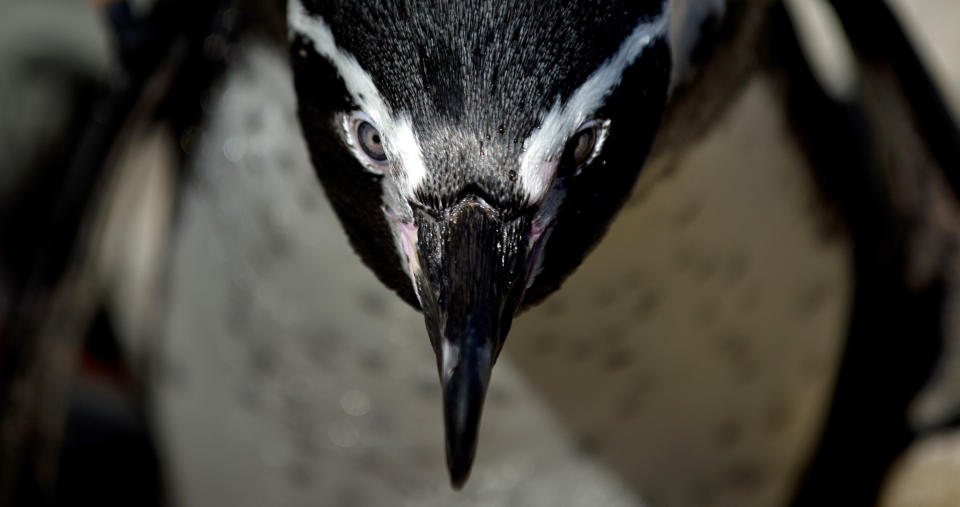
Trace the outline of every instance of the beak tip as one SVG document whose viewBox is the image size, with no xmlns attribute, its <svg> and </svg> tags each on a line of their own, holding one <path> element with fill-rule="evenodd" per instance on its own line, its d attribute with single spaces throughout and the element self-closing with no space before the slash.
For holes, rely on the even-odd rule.
<svg viewBox="0 0 960 507">
<path fill-rule="evenodd" d="M 484 386 L 472 386 L 480 391 L 471 396 L 448 396 L 445 402 L 446 450 L 447 466 L 449 473 L 452 487 L 456 490 L 460 490 L 468 479 L 474 459 L 477 446 L 480 415 L 482 408 Z"/>
<path fill-rule="evenodd" d="M 447 466 L 453 488 L 457 490 L 461 489 L 469 477 L 477 448 L 479 428 L 487 381 L 489 374 L 489 361 L 467 361 L 468 364 L 486 364 L 486 370 L 481 374 L 476 374 L 477 370 L 461 364 L 452 377 L 444 383 L 444 411 Z M 489 357 L 487 353 L 482 355 Z"/>
<path fill-rule="evenodd" d="M 457 491 L 461 490 L 467 481 L 469 474 L 469 466 L 464 469 L 459 469 L 450 468 L 450 473 L 451 485 L 453 489 Z"/>
<path fill-rule="evenodd" d="M 456 490 L 461 490 L 467 481 L 469 477 L 472 467 L 473 457 L 473 453 L 450 453 L 447 460 L 448 468 L 450 475 L 451 486 Z"/>
</svg>

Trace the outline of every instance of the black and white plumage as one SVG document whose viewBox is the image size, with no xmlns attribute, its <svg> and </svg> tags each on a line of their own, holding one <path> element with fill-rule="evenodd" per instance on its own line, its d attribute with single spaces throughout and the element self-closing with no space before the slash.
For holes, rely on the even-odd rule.
<svg viewBox="0 0 960 507">
<path fill-rule="evenodd" d="M 338 207 L 351 238 L 367 264 L 409 303 L 417 304 L 409 266 L 417 260 L 402 248 L 410 248 L 414 211 L 410 203 L 436 210 L 446 209 L 472 194 L 512 216 L 527 215 L 541 233 L 559 224 L 561 231 L 553 233 L 574 265 L 594 239 L 563 231 L 568 221 L 557 218 L 559 202 L 584 202 L 564 209 L 592 210 L 589 216 L 578 218 L 581 230 L 597 229 L 591 222 L 605 222 L 625 196 L 648 147 L 652 139 L 665 98 L 669 66 L 666 55 L 666 7 L 656 0 L 631 8 L 610 6 L 583 10 L 575 6 L 485 5 L 383 5 L 298 7 L 297 1 L 289 5 L 294 61 L 305 130 L 312 141 L 334 143 L 317 148 L 315 160 L 328 188 L 355 187 L 355 192 L 334 198 L 356 200 Z M 644 111 L 607 140 L 605 131 L 597 125 L 596 157 L 590 155 L 591 168 L 605 166 L 605 160 L 619 155 L 638 162 L 619 171 L 564 167 L 564 147 L 579 129 L 618 110 Z M 351 157 L 351 118 L 334 115 L 361 110 L 382 131 L 390 166 L 367 172 L 388 173 L 385 177 L 352 171 L 370 163 L 354 149 Z M 532 279 L 527 301 L 540 301 L 572 266 L 536 265 L 534 271 L 547 270 Z M 385 248 L 383 236 L 367 234 L 390 227 L 400 249 Z M 544 12 L 568 10 L 564 16 L 543 16 Z M 411 39 L 433 41 L 427 45 L 409 44 Z M 386 257 L 395 253 L 401 258 L 395 264 Z M 536 48 L 530 55 L 520 52 L 523 48 Z M 369 204 L 382 201 L 384 209 Z"/>
<path fill-rule="evenodd" d="M 455 485 L 463 484 L 472 461 L 480 412 L 491 369 L 517 309 L 539 301 L 556 288 L 598 239 L 632 187 L 657 128 L 666 97 L 671 66 L 666 42 L 669 19 L 666 3 L 658 0 L 627 4 L 437 3 L 424 5 L 386 2 L 358 5 L 291 1 L 288 9 L 301 118 L 318 172 L 358 253 L 380 278 L 409 302 L 423 308 L 445 390 L 449 464 Z M 381 162 L 362 149 L 358 128 L 376 128 L 386 155 Z"/>
<path fill-rule="evenodd" d="M 447 456 L 454 485 L 463 484 L 470 465 L 485 387 L 515 311 L 555 291 L 600 237 L 628 194 L 654 140 L 671 86 L 676 93 L 660 136 L 663 151 L 680 149 L 704 127 L 717 114 L 751 69 L 738 67 L 736 60 L 718 71 L 715 58 L 744 49 L 709 50 L 710 40 L 669 32 L 671 3 L 647 2 L 625 10 L 608 5 L 595 13 L 583 5 L 545 7 L 521 2 L 501 9 L 478 5 L 336 5 L 292 0 L 288 10 L 300 114 L 315 167 L 355 249 L 380 278 L 408 302 L 424 310 L 444 389 L 447 430 Z M 886 324 L 905 333 L 936 316 L 937 292 L 914 294 L 899 281 L 881 286 L 880 295 L 860 293 L 880 272 L 900 269 L 910 244 L 899 236 L 884 243 L 885 234 L 897 234 L 898 211 L 889 209 L 887 185 L 865 199 L 845 182 L 830 181 L 823 151 L 841 148 L 814 132 L 805 138 L 825 194 L 840 204 L 877 205 L 880 226 L 873 231 L 859 209 L 840 210 L 856 248 L 879 247 L 890 255 L 882 268 L 856 256 L 853 337 L 863 335 L 861 312 L 905 310 Z M 743 4 L 690 1 L 682 24 L 699 34 L 730 7 L 730 18 L 744 20 L 738 33 L 705 32 L 723 42 L 778 41 L 771 52 L 792 57 L 782 62 L 789 80 L 804 74 L 802 58 L 790 53 L 792 40 L 772 38 L 762 28 L 780 8 L 755 5 L 755 13 L 745 13 Z M 849 167 L 858 167 L 857 177 L 872 178 L 873 155 L 865 154 L 857 122 L 836 111 L 832 99 L 811 95 L 817 83 L 789 84 L 783 96 L 817 112 L 834 112 L 838 138 L 851 141 Z M 901 412 L 928 370 L 934 329 L 927 329 L 902 398 L 890 406 Z M 360 145 L 359 128 L 365 123 L 376 127 L 387 157 L 383 164 Z M 892 456 L 885 449 L 859 486 L 871 488 Z M 584 131 L 591 132 L 590 151 L 578 166 L 569 161 Z M 687 81 L 701 63 L 704 75 L 729 78 L 721 82 Z M 797 125 L 816 129 L 798 108 Z M 890 413 L 854 416 L 889 421 Z M 895 422 L 888 430 L 901 436 L 907 427 Z M 853 426 L 843 420 L 839 426 L 845 440 Z M 705 51 L 715 60 L 698 63 Z M 848 354 L 846 361 L 856 363 L 861 356 Z M 841 375 L 841 394 L 850 385 Z"/>
</svg>

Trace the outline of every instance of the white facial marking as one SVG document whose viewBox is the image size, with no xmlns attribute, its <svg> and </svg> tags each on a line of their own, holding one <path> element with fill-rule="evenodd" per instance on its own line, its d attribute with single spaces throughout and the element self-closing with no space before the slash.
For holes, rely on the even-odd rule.
<svg viewBox="0 0 960 507">
<path fill-rule="evenodd" d="M 665 1 L 661 15 L 652 21 L 639 23 L 616 52 L 591 74 L 563 105 L 558 99 L 544 117 L 540 126 L 525 140 L 523 153 L 520 160 L 520 183 L 530 203 L 540 202 L 551 188 L 559 158 L 568 139 L 577 131 L 578 127 L 602 106 L 606 98 L 620 82 L 624 71 L 633 64 L 651 42 L 666 35 L 669 24 L 669 10 Z"/>
<path fill-rule="evenodd" d="M 390 159 L 399 170 L 395 176 L 397 184 L 403 195 L 410 197 L 426 175 L 426 170 L 420 146 L 414 132 L 411 118 L 404 114 L 395 114 L 382 98 L 370 76 L 361 66 L 353 55 L 337 47 L 331 29 L 322 18 L 309 16 L 299 0 L 289 0 L 288 5 L 288 25 L 292 35 L 298 34 L 312 41 L 315 50 L 330 61 L 336 68 L 344 82 L 352 100 L 371 118 L 383 137 L 384 147 Z"/>
</svg>

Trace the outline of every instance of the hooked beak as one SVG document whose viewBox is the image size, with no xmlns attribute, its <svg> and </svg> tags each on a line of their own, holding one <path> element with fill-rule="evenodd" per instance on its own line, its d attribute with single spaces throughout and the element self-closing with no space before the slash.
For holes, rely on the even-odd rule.
<svg viewBox="0 0 960 507">
<path fill-rule="evenodd" d="M 525 289 L 525 270 L 530 219 L 524 216 L 509 218 L 477 198 L 470 197 L 455 206 L 442 212 L 439 216 L 421 209 L 414 214 L 418 228 L 417 250 L 421 271 L 417 277 L 422 306 L 430 339 L 436 354 L 443 395 L 447 461 L 453 487 L 459 490 L 466 481 L 475 455 L 479 423 L 492 367 L 499 353 Z"/>
</svg>

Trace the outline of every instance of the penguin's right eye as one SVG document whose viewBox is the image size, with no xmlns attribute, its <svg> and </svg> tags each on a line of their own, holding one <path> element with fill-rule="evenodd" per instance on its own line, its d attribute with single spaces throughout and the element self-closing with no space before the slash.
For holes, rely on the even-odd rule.
<svg viewBox="0 0 960 507">
<path fill-rule="evenodd" d="M 374 161 L 379 162 L 385 162 L 387 157 L 380 132 L 368 121 L 359 121 L 356 127 L 356 138 L 359 145 L 363 152 Z"/>
</svg>

